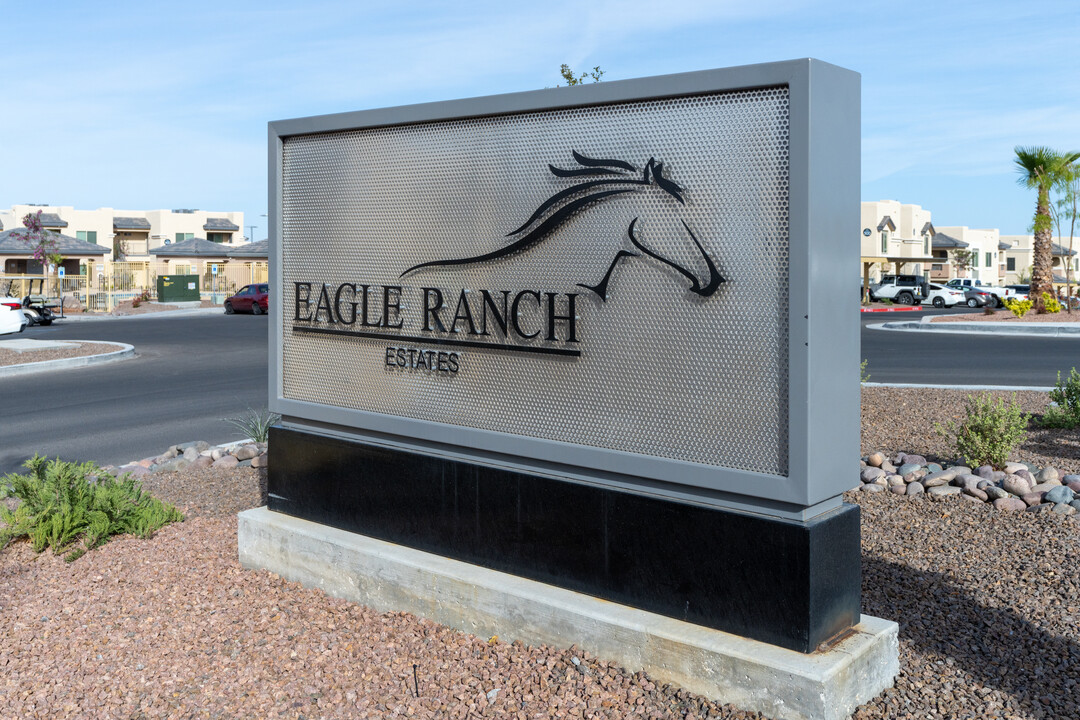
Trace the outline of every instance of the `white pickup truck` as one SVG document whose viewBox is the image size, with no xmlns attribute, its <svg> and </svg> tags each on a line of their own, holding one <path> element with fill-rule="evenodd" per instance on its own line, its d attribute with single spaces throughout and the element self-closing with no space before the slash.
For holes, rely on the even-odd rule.
<svg viewBox="0 0 1080 720">
<path fill-rule="evenodd" d="M 978 279 L 964 278 L 953 278 L 946 283 L 947 287 L 963 291 L 972 290 L 976 290 L 989 293 L 995 296 L 997 301 L 995 305 L 999 308 L 1004 306 L 1004 301 L 1008 298 L 1016 295 L 1015 289 L 993 286 L 989 285 Z"/>
</svg>

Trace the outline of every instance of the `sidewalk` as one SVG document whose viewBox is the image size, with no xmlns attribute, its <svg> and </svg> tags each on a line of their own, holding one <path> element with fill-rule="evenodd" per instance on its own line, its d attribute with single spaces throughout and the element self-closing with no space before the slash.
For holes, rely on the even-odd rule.
<svg viewBox="0 0 1080 720">
<path fill-rule="evenodd" d="M 130 344 L 108 341 L 70 340 L 55 341 L 51 340 L 40 340 L 17 337 L 0 340 L 0 350 L 7 350 L 20 354 L 48 350 L 76 349 L 83 343 L 113 346 L 113 350 L 90 355 L 80 355 L 47 360 L 30 361 L 16 364 L 0 366 L 0 378 L 12 376 L 80 367 L 130 358 L 135 356 L 134 347 Z"/>
<path fill-rule="evenodd" d="M 54 318 L 54 324 L 89 322 L 109 320 L 196 316 L 201 315 L 217 315 L 224 314 L 224 309 L 220 307 L 202 308 L 197 300 L 190 302 L 172 302 L 168 304 L 179 307 L 175 310 L 166 310 L 154 312 L 125 315 L 114 315 L 107 313 L 77 313 Z"/>
<path fill-rule="evenodd" d="M 913 332 L 991 335 L 995 336 L 1012 337 L 1067 338 L 1080 339 L 1080 323 L 1072 322 L 1006 323 L 1002 322 L 955 322 L 937 323 L 931 322 L 934 316 L 927 316 L 918 321 L 892 321 L 866 326 L 872 329 Z"/>
</svg>

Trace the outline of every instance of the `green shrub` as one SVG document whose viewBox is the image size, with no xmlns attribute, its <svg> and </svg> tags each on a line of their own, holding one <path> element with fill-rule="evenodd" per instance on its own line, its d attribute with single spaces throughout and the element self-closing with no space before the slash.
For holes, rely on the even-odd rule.
<svg viewBox="0 0 1080 720">
<path fill-rule="evenodd" d="M 114 535 L 131 534 L 146 538 L 166 524 L 185 519 L 179 511 L 145 493 L 130 474 L 117 478 L 102 471 L 93 463 L 75 463 L 52 460 L 36 455 L 23 464 L 30 471 L 27 475 L 10 474 L 3 479 L 3 484 L 12 486 L 11 494 L 21 501 L 14 512 L 0 505 L 0 549 L 14 538 L 29 537 L 35 552 L 41 552 L 48 547 L 71 563 L 87 551 L 104 544 Z"/>
<path fill-rule="evenodd" d="M 1066 428 L 1075 428 L 1080 426 L 1080 376 L 1075 367 L 1070 370 L 1069 377 L 1062 383 L 1060 371 L 1058 373 L 1055 388 L 1049 392 L 1050 399 L 1056 404 L 1048 406 L 1046 411 L 1041 420 L 1041 424 L 1047 427 Z"/>
<path fill-rule="evenodd" d="M 1061 311 L 1062 307 L 1061 303 L 1052 295 L 1048 292 L 1043 291 L 1042 296 L 1046 312 L 1051 313 L 1058 313 Z"/>
<path fill-rule="evenodd" d="M 864 383 L 869 381 L 871 376 L 867 371 L 868 361 L 869 360 L 863 359 L 860 365 L 860 382 Z"/>
<path fill-rule="evenodd" d="M 257 411 L 249 407 L 246 415 L 234 418 L 224 418 L 224 420 L 238 428 L 248 438 L 256 442 L 267 442 L 270 427 L 280 421 L 281 416 L 266 409 Z"/>
<path fill-rule="evenodd" d="M 1017 318 L 1021 318 L 1033 307 L 1033 303 L 1030 299 L 1020 300 L 1013 298 L 1007 298 L 1004 302 L 1005 307 L 1011 311 Z"/>
<path fill-rule="evenodd" d="M 1001 469 L 1008 459 L 1009 454 L 1025 440 L 1027 435 L 1026 428 L 1030 416 L 1023 413 L 1014 395 L 1006 406 L 1005 399 L 999 397 L 996 401 L 988 394 L 968 396 L 966 400 L 965 417 L 960 423 L 951 422 L 944 426 L 937 425 L 938 432 L 947 437 L 952 436 L 955 454 L 972 467 L 988 464 Z"/>
</svg>

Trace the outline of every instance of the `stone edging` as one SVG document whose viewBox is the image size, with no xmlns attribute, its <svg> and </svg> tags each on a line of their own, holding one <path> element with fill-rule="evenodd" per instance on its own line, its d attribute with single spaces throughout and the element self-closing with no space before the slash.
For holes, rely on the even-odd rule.
<svg viewBox="0 0 1080 720">
<path fill-rule="evenodd" d="M 29 374 L 117 361 L 135 356 L 134 346 L 128 344 L 109 341 L 87 340 L 64 340 L 64 342 L 81 343 L 92 343 L 112 345 L 121 349 L 101 354 L 34 362 L 0 367 L 0 377 Z"/>
</svg>

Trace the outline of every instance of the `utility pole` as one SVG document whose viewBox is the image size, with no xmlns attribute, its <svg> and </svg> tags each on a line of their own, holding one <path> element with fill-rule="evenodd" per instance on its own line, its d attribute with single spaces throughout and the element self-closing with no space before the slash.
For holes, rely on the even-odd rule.
<svg viewBox="0 0 1080 720">
<path fill-rule="evenodd" d="M 249 242 L 255 242 L 254 234 L 254 230 L 258 225 L 248 225 L 246 226 L 249 230 Z"/>
</svg>

